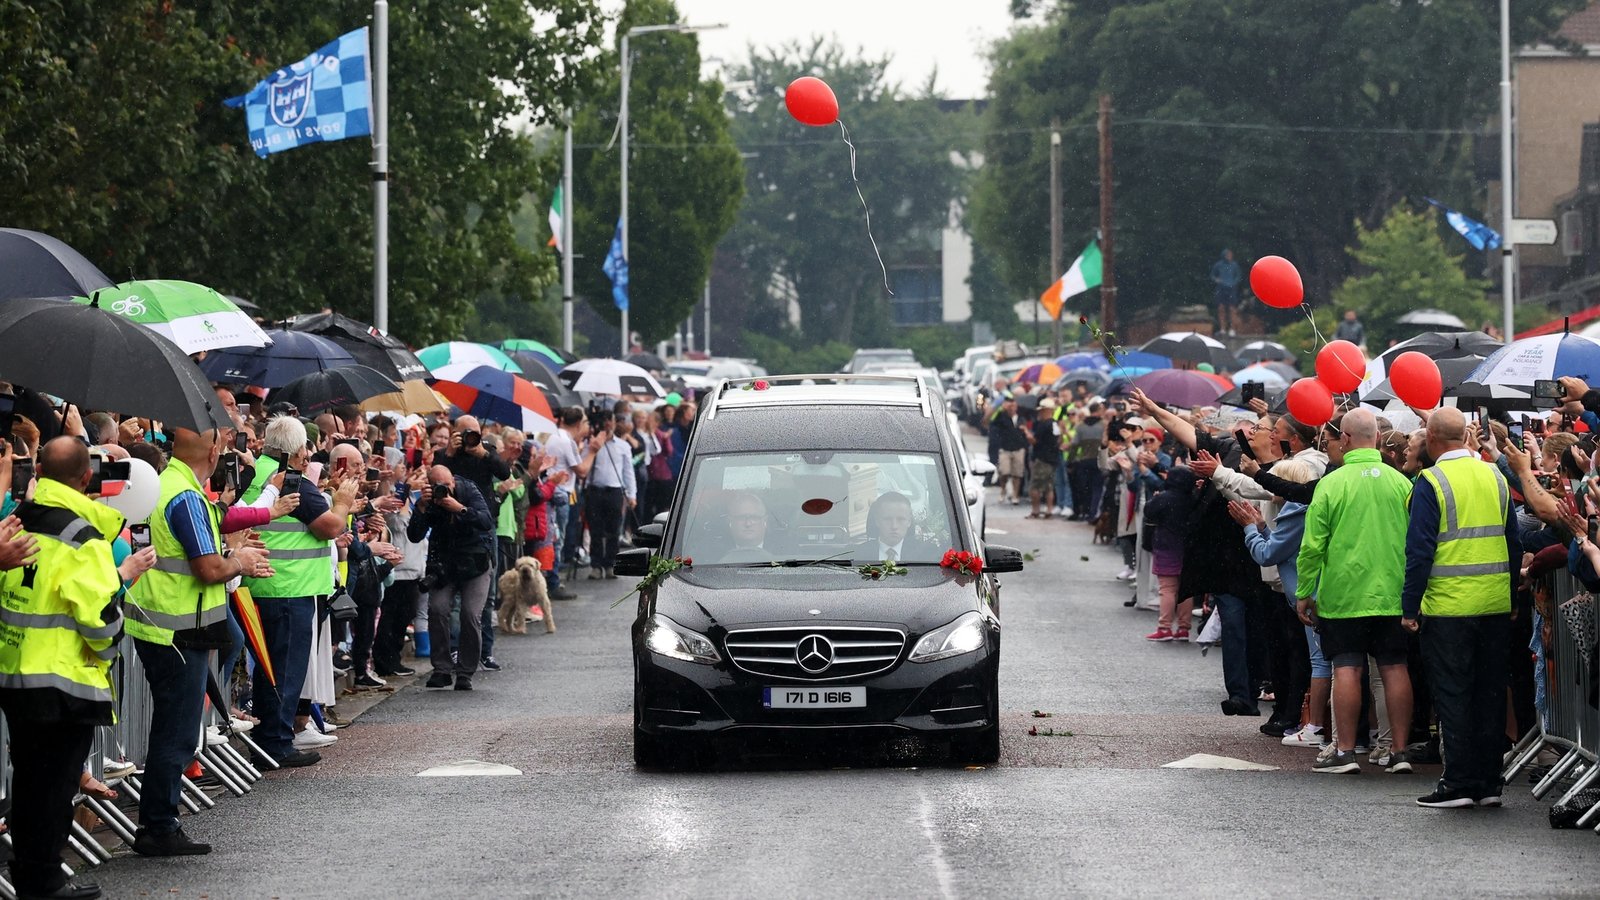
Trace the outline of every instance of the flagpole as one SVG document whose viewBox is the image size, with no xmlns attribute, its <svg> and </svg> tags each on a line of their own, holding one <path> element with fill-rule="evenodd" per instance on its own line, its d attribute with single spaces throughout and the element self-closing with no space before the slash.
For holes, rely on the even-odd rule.
<svg viewBox="0 0 1600 900">
<path fill-rule="evenodd" d="M 569 110 L 564 142 L 562 196 L 562 227 L 561 244 L 563 291 L 562 341 L 564 350 L 569 353 L 573 352 L 573 327 L 574 301 L 572 253 L 573 247 L 573 129 Z"/>
<path fill-rule="evenodd" d="M 373 11 L 373 121 L 374 146 L 373 179 L 374 244 L 373 323 L 381 332 L 388 330 L 388 145 L 387 139 L 388 99 L 388 0 L 375 0 Z"/>
<path fill-rule="evenodd" d="M 628 219 L 629 201 L 629 84 L 631 73 L 630 46 L 630 36 L 636 28 L 624 32 L 621 38 L 621 95 L 619 119 L 619 128 L 621 136 L 620 199 L 621 216 L 619 225 L 620 229 L 622 257 L 625 263 L 629 258 L 629 223 Z M 630 348 L 630 338 L 629 309 L 623 308 L 620 312 L 621 350 L 618 358 L 626 358 Z"/>
<path fill-rule="evenodd" d="M 1514 215 L 1512 115 L 1510 31 L 1510 0 L 1500 0 L 1501 50 L 1500 114 L 1501 122 L 1501 176 L 1502 236 L 1501 240 L 1504 340 L 1510 342 L 1514 336 L 1515 254 L 1512 225 Z"/>
</svg>

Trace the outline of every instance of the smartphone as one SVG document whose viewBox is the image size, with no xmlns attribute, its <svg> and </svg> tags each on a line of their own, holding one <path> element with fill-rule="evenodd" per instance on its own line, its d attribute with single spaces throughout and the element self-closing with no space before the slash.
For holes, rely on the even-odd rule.
<svg viewBox="0 0 1600 900">
<path fill-rule="evenodd" d="M 366 467 L 364 480 L 370 482 L 375 482 L 379 480 L 381 476 L 379 469 L 372 467 Z"/>
<path fill-rule="evenodd" d="M 405 463 L 408 469 L 413 469 L 418 468 L 422 465 L 423 457 L 423 450 L 419 447 L 410 447 L 405 450 Z"/>
<path fill-rule="evenodd" d="M 1513 422 L 1508 427 L 1508 435 L 1510 440 L 1520 449 L 1525 449 L 1523 438 L 1524 438 L 1525 427 L 1523 423 Z"/>
<path fill-rule="evenodd" d="M 359 448 L 360 441 L 356 438 L 340 438 L 334 442 L 336 446 L 339 445 L 347 445 Z"/>
<path fill-rule="evenodd" d="M 1565 397 L 1565 391 L 1557 380 L 1538 379 L 1533 382 L 1533 397 L 1540 399 L 1561 399 Z"/>
<path fill-rule="evenodd" d="M 132 549 L 136 552 L 152 545 L 151 529 L 149 523 L 131 523 L 129 527 L 129 536 Z"/>
<path fill-rule="evenodd" d="M 214 493 L 220 494 L 231 488 L 237 492 L 239 485 L 239 478 L 240 466 L 239 457 L 234 453 L 229 453 L 222 456 L 217 467 L 210 480 L 210 486 Z"/>
<path fill-rule="evenodd" d="M 1280 450 L 1284 458 L 1290 458 L 1294 455 L 1289 442 L 1285 440 L 1280 440 L 1279 443 Z"/>
<path fill-rule="evenodd" d="M 1241 454 L 1246 457 L 1253 460 L 1258 460 L 1256 453 L 1247 439 L 1239 439 L 1238 443 Z"/>
<path fill-rule="evenodd" d="M 14 499 L 20 502 L 25 499 L 29 484 L 33 481 L 34 469 L 34 462 L 28 458 L 18 458 L 13 461 L 11 493 Z"/>
<path fill-rule="evenodd" d="M 92 476 L 86 491 L 91 494 L 105 494 L 105 482 L 126 482 L 131 475 L 131 465 L 127 462 L 113 462 L 105 461 L 98 457 L 91 457 L 91 468 Z"/>
<path fill-rule="evenodd" d="M 387 447 L 386 442 L 382 440 L 379 440 L 373 443 L 372 456 L 374 458 L 383 458 Z"/>
<path fill-rule="evenodd" d="M 1479 406 L 1476 411 L 1479 422 L 1486 430 L 1491 419 L 1488 408 L 1484 406 Z"/>
<path fill-rule="evenodd" d="M 1241 395 L 1241 399 L 1244 404 L 1248 404 L 1253 399 L 1265 399 L 1265 385 L 1261 382 L 1252 382 L 1248 381 L 1240 384 Z"/>
<path fill-rule="evenodd" d="M 296 493 L 300 490 L 302 479 L 302 474 L 291 470 L 285 473 L 282 487 L 280 491 L 280 495 L 288 495 Z"/>
<path fill-rule="evenodd" d="M 237 452 L 248 452 L 249 434 L 241 431 L 236 433 L 234 441 L 234 447 Z"/>
</svg>

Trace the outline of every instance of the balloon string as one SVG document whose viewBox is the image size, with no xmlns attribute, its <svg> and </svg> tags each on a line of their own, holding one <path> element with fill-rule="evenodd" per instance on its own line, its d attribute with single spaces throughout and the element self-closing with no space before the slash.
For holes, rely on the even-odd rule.
<svg viewBox="0 0 1600 900">
<path fill-rule="evenodd" d="M 1313 331 L 1314 336 L 1318 343 L 1318 347 L 1326 345 L 1328 343 L 1327 339 L 1323 336 L 1315 322 L 1310 305 L 1306 302 L 1302 302 L 1301 308 L 1306 316 Z"/>
<path fill-rule="evenodd" d="M 856 149 L 850 139 L 845 125 L 842 120 L 836 120 L 841 130 L 842 138 L 849 149 L 850 165 L 850 170 L 855 189 L 865 212 L 867 234 L 882 272 L 884 286 L 890 296 L 894 296 L 887 277 L 887 271 L 879 249 L 871 230 L 870 211 L 861 189 L 856 169 Z"/>
</svg>

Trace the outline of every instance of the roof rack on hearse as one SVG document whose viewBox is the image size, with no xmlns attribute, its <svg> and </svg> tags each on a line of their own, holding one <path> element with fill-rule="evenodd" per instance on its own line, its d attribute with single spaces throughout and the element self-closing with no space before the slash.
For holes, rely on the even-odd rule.
<svg viewBox="0 0 1600 900">
<path fill-rule="evenodd" d="M 723 380 L 714 388 L 704 413 L 707 418 L 713 418 L 719 408 L 832 405 L 867 405 L 917 407 L 926 418 L 932 415 L 930 399 L 926 386 L 916 376 L 877 374 L 824 373 L 729 379 Z"/>
</svg>

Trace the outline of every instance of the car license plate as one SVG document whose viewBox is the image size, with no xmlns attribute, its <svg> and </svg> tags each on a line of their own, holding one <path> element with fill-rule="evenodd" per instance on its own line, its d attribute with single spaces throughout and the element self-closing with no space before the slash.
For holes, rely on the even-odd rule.
<svg viewBox="0 0 1600 900">
<path fill-rule="evenodd" d="M 864 687 L 839 687 L 817 688 L 789 687 L 766 687 L 764 691 L 763 707 L 771 709 L 804 709 L 859 708 L 866 706 Z"/>
</svg>

